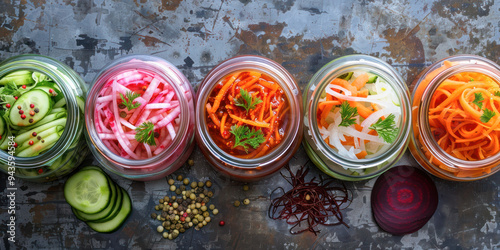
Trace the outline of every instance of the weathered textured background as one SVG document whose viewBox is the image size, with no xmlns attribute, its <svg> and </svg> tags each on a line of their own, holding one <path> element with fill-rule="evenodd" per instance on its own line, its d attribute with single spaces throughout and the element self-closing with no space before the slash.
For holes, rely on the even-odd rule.
<svg viewBox="0 0 500 250">
<path fill-rule="evenodd" d="M 500 1 L 448 0 L 433 1 L 375 0 L 348 1 L 344 0 L 266 0 L 212 1 L 164 0 L 158 1 L 62 0 L 58 1 L 0 0 L 0 60 L 23 53 L 36 53 L 50 56 L 68 64 L 89 83 L 106 63 L 127 54 L 151 54 L 165 58 L 181 69 L 195 87 L 207 72 L 224 59 L 241 54 L 257 54 L 271 58 L 286 67 L 303 87 L 317 70 L 332 59 L 344 55 L 359 53 L 377 56 L 393 65 L 409 84 L 425 66 L 445 56 L 466 53 L 480 55 L 500 63 Z M 3 241 L 0 248 L 50 249 L 61 248 L 104 248 L 108 249 L 139 248 L 283 249 L 328 248 L 394 249 L 405 248 L 438 249 L 476 248 L 483 249 L 500 248 L 500 174 L 473 183 L 455 183 L 434 178 L 441 198 L 438 209 L 428 224 L 418 232 L 401 237 L 392 236 L 380 230 L 374 222 L 370 208 L 370 195 L 374 180 L 347 184 L 354 194 L 354 201 L 346 213 L 349 227 L 325 227 L 317 237 L 309 233 L 291 236 L 285 222 L 269 220 L 266 215 L 270 192 L 277 184 L 286 186 L 280 175 L 252 184 L 249 192 L 241 191 L 242 184 L 219 178 L 197 149 L 192 156 L 196 163 L 194 167 L 183 167 L 178 172 L 190 178 L 211 179 L 216 185 L 215 202 L 222 212 L 215 218 L 226 220 L 225 228 L 212 223 L 199 231 L 191 229 L 174 241 L 163 240 L 155 231 L 157 223 L 149 218 L 154 202 L 166 193 L 167 181 L 133 182 L 113 176 L 131 194 L 134 204 L 133 214 L 122 229 L 110 235 L 95 233 L 73 216 L 62 195 L 63 180 L 45 184 L 36 184 L 19 181 L 17 216 L 17 243 L 9 244 L 6 237 L 7 203 L 5 193 L 0 199 L 0 235 Z M 294 168 L 307 162 L 307 155 L 301 149 L 290 163 Z M 232 200 L 251 198 L 251 205 L 234 209 Z M 400 163 L 418 166 L 408 152 Z M 5 190 L 4 181 L 0 181 L 0 189 Z M 315 176 L 320 172 L 311 165 Z"/>
</svg>

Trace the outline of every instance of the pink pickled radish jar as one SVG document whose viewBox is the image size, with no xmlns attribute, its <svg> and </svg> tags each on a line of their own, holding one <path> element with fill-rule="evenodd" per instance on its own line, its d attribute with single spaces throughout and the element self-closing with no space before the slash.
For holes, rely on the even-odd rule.
<svg viewBox="0 0 500 250">
<path fill-rule="evenodd" d="M 96 158 L 106 169 L 125 178 L 144 181 L 162 178 L 178 169 L 188 158 L 194 147 L 194 96 L 192 88 L 186 77 L 173 65 L 167 61 L 158 57 L 143 55 L 133 55 L 121 58 L 104 67 L 96 77 L 88 93 L 85 116 L 86 128 L 86 137 L 91 151 Z"/>
</svg>

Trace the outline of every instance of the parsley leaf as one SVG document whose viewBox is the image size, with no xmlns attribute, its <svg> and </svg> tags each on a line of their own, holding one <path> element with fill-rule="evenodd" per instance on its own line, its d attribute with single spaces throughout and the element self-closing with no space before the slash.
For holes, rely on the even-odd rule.
<svg viewBox="0 0 500 250">
<path fill-rule="evenodd" d="M 236 146 L 241 146 L 245 149 L 246 153 L 248 148 L 247 144 L 254 148 L 255 149 L 261 145 L 264 141 L 265 143 L 265 138 L 261 130 L 250 130 L 247 126 L 243 126 L 233 125 L 230 132 L 235 136 L 235 142 L 233 146 L 233 148 L 238 147 Z"/>
<path fill-rule="evenodd" d="M 235 100 L 235 105 L 243 107 L 247 112 L 252 109 L 255 109 L 256 105 L 262 102 L 263 101 L 259 98 L 258 97 L 252 98 L 251 94 L 247 91 L 242 89 L 240 89 L 240 95 L 242 95 Z"/>
<path fill-rule="evenodd" d="M 369 128 L 375 130 L 378 134 L 384 141 L 388 143 L 392 143 L 396 138 L 398 134 L 398 130 L 395 123 L 394 118 L 395 120 L 395 114 L 391 114 L 383 120 L 380 117 L 377 122 L 372 124 Z"/>
<path fill-rule="evenodd" d="M 494 95 L 500 97 L 500 91 L 496 91 L 495 90 Z"/>
<path fill-rule="evenodd" d="M 483 111 L 483 116 L 482 114 L 480 118 L 481 122 L 485 123 L 489 122 L 491 118 L 495 116 L 496 114 L 495 112 L 486 108 Z"/>
<path fill-rule="evenodd" d="M 142 123 L 140 126 L 135 129 L 136 133 L 135 138 L 138 142 L 145 143 L 146 143 L 152 146 L 156 146 L 156 143 L 154 139 L 154 124 L 150 121 L 149 121 Z"/>
<path fill-rule="evenodd" d="M 482 109 L 483 103 L 481 102 L 485 99 L 484 98 L 481 93 L 476 93 L 478 92 L 474 93 L 474 95 L 475 97 L 473 102 L 471 102 L 475 104 L 481 109 Z"/>
<path fill-rule="evenodd" d="M 351 107 L 347 101 L 345 101 L 341 104 L 341 108 L 340 112 L 342 121 L 341 122 L 338 126 L 343 126 L 347 127 L 356 123 L 355 120 L 356 119 L 351 117 L 358 115 L 357 108 L 358 107 Z"/>
<path fill-rule="evenodd" d="M 126 106 L 129 111 L 133 109 L 137 108 L 142 104 L 138 102 L 134 103 L 133 104 L 134 99 L 140 97 L 140 94 L 133 92 L 128 91 L 127 93 L 126 91 L 126 100 L 122 93 L 120 93 L 120 96 L 122 100 L 122 103 Z"/>
</svg>

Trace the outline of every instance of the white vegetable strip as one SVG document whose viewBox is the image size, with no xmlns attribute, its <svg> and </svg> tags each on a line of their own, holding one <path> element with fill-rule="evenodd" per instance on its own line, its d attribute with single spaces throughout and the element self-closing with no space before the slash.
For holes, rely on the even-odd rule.
<svg viewBox="0 0 500 250">
<path fill-rule="evenodd" d="M 167 126 L 168 131 L 171 137 L 171 138 L 175 138 L 176 134 L 176 133 L 173 126 L 172 127 L 172 123 L 169 123 Z"/>
<path fill-rule="evenodd" d="M 98 133 L 99 138 L 102 140 L 117 140 L 117 138 L 114 134 L 110 133 Z M 135 140 L 135 135 L 133 134 L 126 134 L 123 136 L 129 140 Z"/>
<path fill-rule="evenodd" d="M 129 123 L 129 122 L 122 118 L 120 118 L 120 123 L 129 128 L 135 130 L 136 128 L 135 126 Z"/>
<path fill-rule="evenodd" d="M 167 135 L 167 136 L 157 148 L 154 152 L 155 156 L 156 155 L 160 153 L 165 149 L 167 145 L 171 143 L 171 139 L 170 135 Z"/>
<path fill-rule="evenodd" d="M 151 150 L 150 145 L 149 145 L 146 143 L 141 144 L 143 145 L 147 153 L 147 157 L 150 158 L 152 157 L 152 153 Z"/>
<path fill-rule="evenodd" d="M 331 95 L 338 98 L 339 99 L 350 101 L 364 102 L 368 102 L 377 104 L 385 107 L 391 104 L 388 103 L 383 101 L 377 100 L 371 100 L 366 98 L 360 97 L 349 96 L 338 93 L 332 90 L 333 89 L 326 88 L 326 92 Z"/>
<path fill-rule="evenodd" d="M 138 107 L 130 118 L 129 121 L 132 123 L 136 123 L 139 117 L 139 116 L 145 107 L 144 107 L 150 100 L 155 90 L 158 86 L 160 82 L 158 79 L 154 78 L 153 79 L 144 93 L 141 98 L 144 102 L 141 102 L 141 106 Z"/>
<path fill-rule="evenodd" d="M 165 126 L 173 121 L 180 113 L 180 108 L 178 107 L 176 108 L 162 120 L 159 121 L 156 125 L 160 128 Z"/>
<path fill-rule="evenodd" d="M 122 147 L 123 150 L 134 159 L 138 159 L 137 155 L 129 148 L 130 142 L 128 142 L 127 138 L 122 138 L 125 136 L 121 134 L 120 133 L 118 128 L 121 128 L 116 122 L 111 112 L 107 108 L 104 111 L 108 120 L 110 120 L 110 126 L 118 141 Z"/>
</svg>

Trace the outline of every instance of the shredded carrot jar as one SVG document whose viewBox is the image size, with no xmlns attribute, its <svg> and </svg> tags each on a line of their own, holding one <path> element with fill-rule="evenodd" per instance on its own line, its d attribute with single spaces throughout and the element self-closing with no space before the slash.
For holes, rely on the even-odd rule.
<svg viewBox="0 0 500 250">
<path fill-rule="evenodd" d="M 271 152 L 282 140 L 286 135 L 288 117 L 290 109 L 285 93 L 278 83 L 267 75 L 254 71 L 243 71 L 227 75 L 217 83 L 208 98 L 206 105 L 207 126 L 210 136 L 219 148 L 232 155 L 241 158 L 259 158 Z"/>
<path fill-rule="evenodd" d="M 500 76 L 499 66 L 488 60 L 477 56 L 454 56 L 440 61 L 434 64 L 417 78 L 413 95 L 413 104 L 412 115 L 416 121 L 413 125 L 413 135 L 410 150 L 417 161 L 429 172 L 444 179 L 466 181 L 484 178 L 498 171 L 500 167 L 498 163 L 500 148 L 500 87 L 497 75 Z"/>
</svg>

